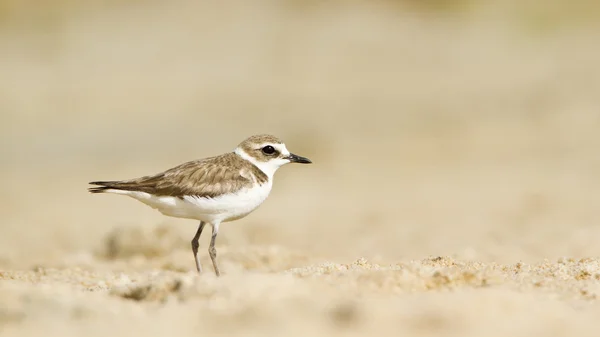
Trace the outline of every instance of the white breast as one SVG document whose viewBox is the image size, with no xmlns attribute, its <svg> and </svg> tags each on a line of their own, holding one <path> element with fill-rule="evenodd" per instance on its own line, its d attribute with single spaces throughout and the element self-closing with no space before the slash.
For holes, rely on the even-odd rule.
<svg viewBox="0 0 600 337">
<path fill-rule="evenodd" d="M 159 211 L 165 215 L 174 217 L 201 220 L 212 224 L 239 219 L 249 214 L 264 202 L 268 196 L 272 187 L 271 180 L 266 183 L 252 188 L 240 190 L 238 193 L 224 195 L 213 198 L 206 198 L 191 196 L 187 196 L 180 198 L 169 196 L 154 196 L 144 192 L 126 191 L 111 190 L 110 192 L 128 195 Z"/>
</svg>

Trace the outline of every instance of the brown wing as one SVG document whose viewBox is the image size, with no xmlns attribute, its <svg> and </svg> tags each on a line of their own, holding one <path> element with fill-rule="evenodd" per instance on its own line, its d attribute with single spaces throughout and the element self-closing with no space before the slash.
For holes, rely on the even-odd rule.
<svg viewBox="0 0 600 337">
<path fill-rule="evenodd" d="M 252 186 L 253 180 L 239 174 L 242 167 L 243 160 L 233 153 L 223 155 L 184 163 L 161 173 L 130 180 L 102 182 L 91 182 L 90 184 L 102 186 L 89 189 L 93 193 L 99 193 L 109 189 L 139 191 L 161 196 L 171 196 L 182 197 L 187 195 L 212 198 L 221 194 L 234 192 L 244 187 Z"/>
</svg>

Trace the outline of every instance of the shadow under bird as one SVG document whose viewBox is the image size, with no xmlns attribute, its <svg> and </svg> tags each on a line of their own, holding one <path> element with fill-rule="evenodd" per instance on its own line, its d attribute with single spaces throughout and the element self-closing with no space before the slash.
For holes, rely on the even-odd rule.
<svg viewBox="0 0 600 337">
<path fill-rule="evenodd" d="M 195 235 L 191 242 L 193 254 L 198 272 L 203 272 L 197 253 L 199 246 L 199 238 L 206 224 L 212 226 L 212 235 L 208 251 L 216 274 L 220 277 L 215 242 L 221 223 L 235 220 L 245 217 L 263 203 L 271 191 L 274 174 L 280 166 L 290 163 L 312 163 L 309 159 L 289 152 L 281 140 L 271 135 L 254 135 L 241 142 L 234 151 L 217 156 L 187 162 L 160 173 L 135 179 L 116 181 L 95 181 L 89 183 L 98 187 L 89 188 L 90 193 L 111 193 L 127 195 L 159 211 L 165 215 L 173 217 L 200 220 L 199 226 Z"/>
</svg>

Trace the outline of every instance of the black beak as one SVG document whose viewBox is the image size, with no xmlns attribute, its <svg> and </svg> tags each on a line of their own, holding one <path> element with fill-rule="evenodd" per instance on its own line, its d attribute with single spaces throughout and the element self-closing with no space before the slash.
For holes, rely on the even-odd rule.
<svg viewBox="0 0 600 337">
<path fill-rule="evenodd" d="M 290 153 L 290 155 L 285 158 L 291 161 L 289 162 L 296 163 L 308 164 L 313 162 L 307 158 L 303 157 Z"/>
</svg>

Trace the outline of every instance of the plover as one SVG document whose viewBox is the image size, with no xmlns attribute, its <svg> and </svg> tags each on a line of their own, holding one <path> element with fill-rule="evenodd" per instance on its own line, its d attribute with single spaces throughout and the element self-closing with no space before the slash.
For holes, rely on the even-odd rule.
<svg viewBox="0 0 600 337">
<path fill-rule="evenodd" d="M 202 268 L 198 257 L 199 239 L 206 224 L 212 226 L 212 235 L 208 251 L 216 274 L 220 277 L 215 242 L 221 223 L 235 220 L 245 217 L 263 203 L 271 191 L 274 174 L 280 166 L 290 163 L 311 163 L 310 159 L 290 153 L 283 142 L 273 135 L 254 135 L 243 141 L 231 152 L 216 156 L 187 162 L 157 174 L 129 180 L 115 181 L 94 181 L 89 184 L 101 186 L 89 188 L 90 193 L 113 193 L 127 195 L 159 211 L 165 215 L 173 217 L 200 220 L 199 226 L 191 243 L 197 270 L 201 274 Z"/>
</svg>

